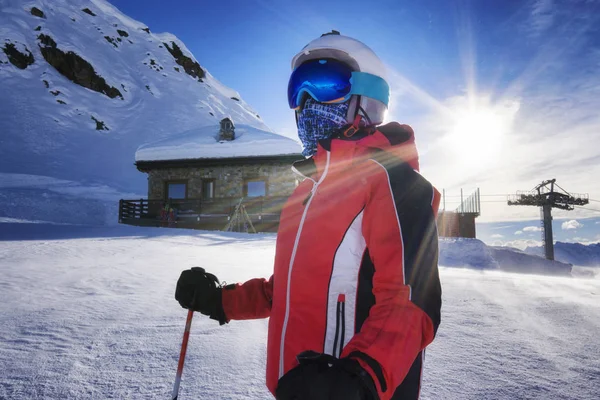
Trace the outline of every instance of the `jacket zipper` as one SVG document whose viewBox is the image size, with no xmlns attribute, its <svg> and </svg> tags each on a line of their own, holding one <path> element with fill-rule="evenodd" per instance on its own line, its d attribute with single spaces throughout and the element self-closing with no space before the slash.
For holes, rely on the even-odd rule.
<svg viewBox="0 0 600 400">
<path fill-rule="evenodd" d="M 327 152 L 327 159 L 324 171 L 318 182 L 313 181 L 313 187 L 306 202 L 307 203 L 302 216 L 296 236 L 288 270 L 288 275 L 286 293 L 286 302 L 285 315 L 282 330 L 280 346 L 279 373 L 279 379 L 284 375 L 284 345 L 289 317 L 290 299 L 291 275 L 299 241 L 308 210 L 316 192 L 318 187 L 323 181 L 327 175 L 330 161 L 330 152 Z"/>
<path fill-rule="evenodd" d="M 333 353 L 332 355 L 335 357 L 340 358 L 344 346 L 345 334 L 345 294 L 339 294 L 337 303 L 336 314 L 336 326 L 334 338 Z M 338 341 L 339 343 L 339 352 L 338 349 Z"/>
</svg>

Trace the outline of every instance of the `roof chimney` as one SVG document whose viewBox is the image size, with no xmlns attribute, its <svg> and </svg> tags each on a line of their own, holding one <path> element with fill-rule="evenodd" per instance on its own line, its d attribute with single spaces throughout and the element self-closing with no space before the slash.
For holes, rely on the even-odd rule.
<svg viewBox="0 0 600 400">
<path fill-rule="evenodd" d="M 235 127 L 233 122 L 230 118 L 226 117 L 227 118 L 223 118 L 220 122 L 219 141 L 231 141 L 235 139 Z"/>
</svg>

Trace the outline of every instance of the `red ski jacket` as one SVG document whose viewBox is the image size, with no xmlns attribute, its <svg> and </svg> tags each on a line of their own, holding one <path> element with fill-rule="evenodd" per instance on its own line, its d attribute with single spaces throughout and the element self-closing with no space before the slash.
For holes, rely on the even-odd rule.
<svg viewBox="0 0 600 400">
<path fill-rule="evenodd" d="M 436 217 L 440 196 L 436 189 L 418 173 L 418 160 L 412 128 L 392 122 L 369 133 L 359 131 L 354 137 L 321 141 L 315 157 L 294 163 L 293 169 L 304 178 L 288 200 L 281 214 L 276 246 L 274 273 L 270 279 L 253 279 L 243 284 L 229 285 L 223 291 L 223 308 L 228 321 L 270 317 L 267 352 L 267 386 L 274 395 L 279 378 L 297 365 L 296 356 L 303 351 L 312 350 L 340 357 L 354 357 L 372 377 L 381 399 L 418 399 L 423 350 L 433 339 L 440 321 L 441 291 L 437 265 L 438 251 Z"/>
</svg>

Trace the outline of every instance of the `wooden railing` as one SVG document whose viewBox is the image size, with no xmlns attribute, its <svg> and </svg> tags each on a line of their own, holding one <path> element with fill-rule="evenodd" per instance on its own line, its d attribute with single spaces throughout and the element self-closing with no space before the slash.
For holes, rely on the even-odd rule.
<svg viewBox="0 0 600 400">
<path fill-rule="evenodd" d="M 126 219 L 135 219 L 146 218 L 148 214 L 148 200 L 141 199 L 139 200 L 120 200 L 119 205 L 119 223 Z"/>
<path fill-rule="evenodd" d="M 239 197 L 229 197 L 209 200 L 193 199 L 172 199 L 167 203 L 175 211 L 172 219 L 160 211 L 165 208 L 165 201 L 144 199 L 132 200 L 119 200 L 119 223 L 141 226 L 162 226 L 201 229 L 224 229 L 240 201 Z M 267 197 L 249 197 L 243 199 L 244 208 L 259 231 L 276 231 L 279 221 L 280 212 L 288 197 L 271 196 Z"/>
</svg>

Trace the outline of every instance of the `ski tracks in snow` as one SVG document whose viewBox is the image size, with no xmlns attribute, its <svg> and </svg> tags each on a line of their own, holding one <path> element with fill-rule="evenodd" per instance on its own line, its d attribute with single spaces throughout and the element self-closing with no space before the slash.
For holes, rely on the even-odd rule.
<svg viewBox="0 0 600 400">
<path fill-rule="evenodd" d="M 600 344 L 597 338 L 600 304 L 594 302 L 593 288 L 599 286 L 598 281 L 464 270 L 442 270 L 444 296 L 442 323 L 436 340 L 429 350 L 424 379 L 424 398 L 439 399 L 569 399 L 588 400 L 597 399 L 600 392 Z"/>
<path fill-rule="evenodd" d="M 248 266 L 263 264 L 267 274 L 273 259 L 264 262 L 262 258 L 272 248 L 272 238 L 225 237 L 218 234 L 205 234 L 205 238 L 178 234 L 161 236 L 166 230 L 149 230 L 161 234 L 138 237 L 104 237 L 85 239 L 0 242 L 0 289 L 0 399 L 143 399 L 168 398 L 174 380 L 186 313 L 173 299 L 175 283 L 180 271 L 195 265 L 204 265 L 220 277 L 231 280 L 235 276 L 254 276 L 258 270 L 238 272 Z M 264 384 L 267 321 L 234 322 L 224 327 L 198 313 L 194 319 L 180 394 L 189 398 L 226 399 L 268 398 L 269 394 Z M 241 258 L 235 262 L 227 254 L 232 242 Z M 228 384 L 239 379 L 238 385 Z"/>
</svg>

